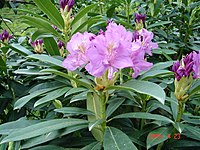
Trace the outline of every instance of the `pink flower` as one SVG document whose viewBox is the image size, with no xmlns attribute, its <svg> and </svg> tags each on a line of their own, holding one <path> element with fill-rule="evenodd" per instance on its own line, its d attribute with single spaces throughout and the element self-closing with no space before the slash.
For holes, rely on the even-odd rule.
<svg viewBox="0 0 200 150">
<path fill-rule="evenodd" d="M 139 49 L 139 50 L 136 50 L 132 52 L 131 57 L 133 65 L 132 67 L 134 71 L 133 75 L 131 76 L 134 78 L 136 78 L 142 71 L 146 71 L 150 69 L 153 65 L 153 64 L 146 61 L 144 57 L 144 53 Z M 133 46 L 135 46 L 134 44 Z"/>
<path fill-rule="evenodd" d="M 154 34 L 151 32 L 143 28 L 141 31 L 135 31 L 133 37 L 134 43 L 138 49 L 142 49 L 140 50 L 145 52 L 143 53 L 146 53 L 150 55 L 152 55 L 152 54 L 151 50 L 154 49 L 158 48 L 158 44 L 153 42 L 152 41 Z M 138 47 L 139 46 L 141 47 Z"/>
<path fill-rule="evenodd" d="M 193 53 L 193 59 L 194 65 L 193 66 L 194 76 L 192 77 L 196 78 L 200 78 L 200 50 L 198 53 L 194 52 Z"/>
<path fill-rule="evenodd" d="M 91 37 L 92 37 L 96 36 L 90 33 L 84 32 L 86 33 L 80 34 L 82 33 L 76 33 L 76 34 L 72 36 L 71 40 L 67 43 L 67 49 L 70 53 L 64 61 L 63 64 L 64 67 L 69 70 L 72 71 L 76 70 L 79 67 L 88 63 L 88 58 L 86 57 L 86 53 L 88 49 L 90 46 L 91 41 Z"/>
<path fill-rule="evenodd" d="M 110 80 L 113 76 L 113 73 L 118 71 L 116 70 L 121 69 L 132 66 L 132 61 L 130 57 L 131 51 L 131 44 L 132 36 L 131 32 L 127 31 L 126 30 L 123 26 L 115 24 L 116 23 L 109 23 L 109 24 L 106 31 L 105 30 L 105 35 L 101 34 L 97 36 L 93 41 L 92 39 L 92 45 L 89 49 L 87 53 L 87 57 L 89 58 L 90 63 L 86 66 L 86 70 L 91 74 L 96 77 L 102 76 L 107 69 L 108 71 L 108 77 Z"/>
</svg>

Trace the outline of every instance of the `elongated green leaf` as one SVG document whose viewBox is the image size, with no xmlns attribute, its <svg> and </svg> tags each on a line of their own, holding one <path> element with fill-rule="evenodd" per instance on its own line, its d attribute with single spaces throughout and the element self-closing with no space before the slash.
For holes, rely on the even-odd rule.
<svg viewBox="0 0 200 150">
<path fill-rule="evenodd" d="M 87 98 L 87 110 L 94 112 L 95 115 L 94 116 L 88 115 L 88 120 L 91 122 L 95 122 L 97 120 L 101 119 L 101 116 L 100 116 L 102 113 L 100 99 L 96 94 L 93 95 L 92 93 L 88 93 Z M 102 132 L 103 130 L 101 126 L 99 125 L 95 126 L 92 130 L 92 133 L 95 138 L 99 141 L 101 142 L 103 139 L 103 132 Z"/>
<path fill-rule="evenodd" d="M 79 150 L 101 150 L 102 148 L 102 143 L 98 142 L 94 142 L 86 146 Z"/>
<path fill-rule="evenodd" d="M 14 105 L 14 109 L 20 109 L 22 107 L 32 99 L 33 99 L 33 98 L 45 93 L 61 87 L 63 86 L 56 86 L 54 87 L 43 89 L 36 91 L 35 92 L 21 98 L 16 101 Z"/>
<path fill-rule="evenodd" d="M 5 135 L 7 135 L 14 131 L 18 130 L 25 127 L 35 124 L 41 122 L 38 120 L 27 120 L 27 119 L 23 117 L 23 118 L 18 119 L 18 120 L 5 123 L 0 125 L 0 134 Z"/>
<path fill-rule="evenodd" d="M 159 128 L 149 133 L 147 139 L 147 149 L 151 148 L 151 147 L 167 140 L 170 136 L 172 132 L 173 131 L 171 127 L 163 127 Z"/>
<path fill-rule="evenodd" d="M 87 88 L 96 93 L 96 92 L 92 86 L 86 83 L 75 78 L 70 76 L 67 74 L 54 69 L 44 69 L 46 70 L 42 70 L 42 72 L 47 72 L 54 73 L 55 74 L 63 77 L 74 81 Z"/>
<path fill-rule="evenodd" d="M 34 107 L 36 107 L 45 103 L 53 100 L 63 95 L 64 95 L 64 93 L 70 89 L 69 87 L 65 87 L 63 88 L 62 88 L 55 90 L 51 92 L 48 92 L 48 94 L 42 98 L 35 102 Z"/>
<path fill-rule="evenodd" d="M 65 97 L 69 96 L 73 94 L 75 94 L 86 91 L 88 89 L 82 88 L 73 88 L 69 90 L 65 95 Z"/>
<path fill-rule="evenodd" d="M 64 21 L 60 13 L 59 12 L 50 0 L 45 0 L 45 2 L 42 0 L 33 0 L 40 9 L 49 17 L 56 26 L 62 29 L 64 29 Z"/>
<path fill-rule="evenodd" d="M 53 131 L 60 129 L 65 128 L 76 125 L 84 124 L 88 122 L 86 120 L 78 119 L 53 119 L 55 120 L 51 120 L 43 122 L 29 126 L 11 133 L 5 138 L 0 142 L 3 143 L 4 143 L 12 141 L 17 141 L 34 137 Z"/>
<path fill-rule="evenodd" d="M 29 55 L 34 54 L 32 52 L 19 44 L 10 44 L 9 46 L 15 51 L 21 54 L 26 56 Z"/>
<path fill-rule="evenodd" d="M 187 126 L 186 126 L 183 132 L 183 134 L 190 138 L 200 141 L 200 137 L 199 139 L 200 135 L 200 131 L 199 127 L 194 127 L 189 125 Z"/>
<path fill-rule="evenodd" d="M 54 36 L 49 33 L 51 32 L 46 32 L 48 31 L 41 29 L 39 29 L 33 33 L 31 38 L 33 42 L 34 41 L 38 39 L 49 37 L 53 37 Z"/>
<path fill-rule="evenodd" d="M 72 22 L 72 25 L 76 23 L 78 21 L 86 14 L 90 11 L 97 6 L 97 4 L 93 4 L 91 5 L 90 5 L 80 11 L 79 12 L 76 16 Z"/>
<path fill-rule="evenodd" d="M 89 132 L 90 131 L 95 127 L 101 124 L 102 122 L 103 124 L 103 119 L 99 119 L 97 120 L 93 121 L 95 122 L 90 122 L 88 128 L 89 128 Z"/>
<path fill-rule="evenodd" d="M 77 114 L 90 115 L 94 115 L 94 113 L 88 110 L 82 108 L 74 107 L 62 107 L 64 108 L 56 109 L 53 111 L 59 112 L 65 114 Z"/>
<path fill-rule="evenodd" d="M 46 145 L 44 146 L 40 146 L 33 148 L 29 149 L 32 150 L 66 150 L 66 149 L 58 146 L 52 145 Z"/>
<path fill-rule="evenodd" d="M 39 69 L 31 68 L 29 69 L 18 69 L 14 71 L 15 74 L 19 74 L 30 75 L 47 75 L 51 73 L 44 73 L 40 72 L 40 70 Z"/>
<path fill-rule="evenodd" d="M 156 54 L 163 54 L 164 53 L 168 55 L 176 54 L 177 52 L 173 50 L 165 49 L 155 49 L 151 51 L 153 52 L 151 53 Z"/>
<path fill-rule="evenodd" d="M 62 67 L 62 61 L 53 57 L 43 54 L 32 54 L 34 55 L 29 55 L 28 58 L 37 59 L 43 62 L 47 62 L 54 65 L 61 67 Z"/>
<path fill-rule="evenodd" d="M 27 140 L 23 143 L 22 147 L 23 149 L 26 148 L 26 149 L 34 146 L 37 145 L 44 143 L 56 138 L 63 136 L 68 134 L 82 129 L 87 128 L 88 125 L 87 124 L 89 123 L 85 123 L 85 124 L 76 125 L 68 127 L 64 129 L 56 130 L 58 131 L 53 131 L 49 133 L 38 136 Z"/>
<path fill-rule="evenodd" d="M 71 103 L 82 100 L 86 100 L 87 98 L 87 93 L 90 91 L 86 91 L 84 92 L 83 92 L 74 96 L 70 101 L 70 103 Z"/>
<path fill-rule="evenodd" d="M 153 71 L 149 71 L 143 74 L 140 78 L 141 79 L 145 80 L 144 79 L 152 78 L 162 75 L 173 75 L 173 72 L 172 72 L 168 70 L 151 70 Z"/>
<path fill-rule="evenodd" d="M 47 38 L 43 38 L 44 42 L 44 44 L 48 53 L 52 56 L 56 55 L 60 55 L 60 54 L 57 43 L 56 42 L 53 37 L 45 37 Z"/>
<path fill-rule="evenodd" d="M 110 89 L 114 89 L 129 90 L 131 91 L 140 93 L 149 95 L 155 98 L 163 104 L 164 104 L 166 94 L 165 96 L 165 94 L 164 90 L 158 85 L 154 83 L 146 81 L 132 80 L 129 81 L 119 86 L 111 86 L 107 88 Z"/>
<path fill-rule="evenodd" d="M 39 28 L 37 29 L 41 29 L 47 32 L 51 33 L 56 36 L 59 37 L 60 37 L 60 36 L 56 30 L 50 25 L 52 24 L 48 24 L 50 23 L 45 20 L 40 18 L 39 18 L 27 16 L 23 16 L 22 18 L 23 18 L 27 21 L 23 21 L 26 23 L 33 26 Z"/>
<path fill-rule="evenodd" d="M 7 69 L 6 64 L 2 58 L 0 54 L 0 73 L 2 71 L 6 71 L 6 67 Z"/>
<path fill-rule="evenodd" d="M 117 99 L 115 100 L 108 105 L 106 112 L 106 118 L 108 118 L 120 105 L 126 100 L 124 99 Z"/>
<path fill-rule="evenodd" d="M 136 112 L 134 113 L 127 113 L 119 115 L 114 117 L 113 119 L 122 118 L 132 118 L 147 119 L 151 119 L 156 120 L 163 121 L 171 123 L 174 123 L 172 120 L 164 116 L 159 115 L 155 114 L 148 113 L 142 112 Z"/>
<path fill-rule="evenodd" d="M 159 26 L 172 23 L 172 21 L 159 21 L 161 22 L 157 22 L 148 26 L 147 25 L 147 29 L 148 29 Z"/>
<path fill-rule="evenodd" d="M 173 65 L 174 61 L 169 61 L 165 62 L 160 62 L 154 65 L 150 70 L 150 71 L 155 70 L 161 70 L 169 67 Z"/>
<path fill-rule="evenodd" d="M 103 147 L 104 147 L 104 150 L 125 150 L 123 149 L 130 150 L 137 150 L 136 146 L 134 145 L 127 135 L 120 130 L 113 127 L 108 127 L 105 131 Z"/>
</svg>

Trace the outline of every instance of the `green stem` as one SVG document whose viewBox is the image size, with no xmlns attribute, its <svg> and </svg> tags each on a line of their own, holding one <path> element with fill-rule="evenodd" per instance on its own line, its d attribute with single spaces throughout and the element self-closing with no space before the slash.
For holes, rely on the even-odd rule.
<svg viewBox="0 0 200 150">
<path fill-rule="evenodd" d="M 122 69 L 120 69 L 119 73 L 120 71 L 120 84 L 123 84 L 123 76 Z"/>
<path fill-rule="evenodd" d="M 178 114 L 176 120 L 176 122 L 180 122 L 181 120 L 184 109 L 184 103 L 183 102 L 179 102 L 178 109 Z"/>
<path fill-rule="evenodd" d="M 141 102 L 143 102 L 142 106 L 142 110 L 140 111 L 145 112 L 146 110 L 146 99 L 145 99 Z M 141 123 L 140 130 L 142 130 L 144 126 L 144 119 L 141 119 Z"/>
</svg>

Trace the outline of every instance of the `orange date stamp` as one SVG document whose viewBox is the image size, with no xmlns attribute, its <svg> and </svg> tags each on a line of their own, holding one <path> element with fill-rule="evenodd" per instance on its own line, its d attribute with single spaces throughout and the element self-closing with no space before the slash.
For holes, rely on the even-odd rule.
<svg viewBox="0 0 200 150">
<path fill-rule="evenodd" d="M 148 138 L 151 139 L 162 139 L 163 137 L 163 135 L 159 133 L 152 133 L 148 135 Z M 167 136 L 168 139 L 174 138 L 172 139 L 176 140 L 180 140 L 181 138 L 181 134 L 179 133 L 177 133 L 173 135 L 169 134 Z"/>
</svg>

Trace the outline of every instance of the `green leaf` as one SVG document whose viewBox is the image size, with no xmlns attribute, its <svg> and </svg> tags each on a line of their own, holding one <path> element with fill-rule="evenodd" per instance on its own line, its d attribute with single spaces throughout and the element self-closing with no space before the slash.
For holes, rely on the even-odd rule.
<svg viewBox="0 0 200 150">
<path fill-rule="evenodd" d="M 21 17 L 25 19 L 26 20 L 22 22 L 25 22 L 27 24 L 32 25 L 30 26 L 37 27 L 39 29 L 43 29 L 41 30 L 45 31 L 49 33 L 53 33 L 52 34 L 58 37 L 62 36 L 60 35 L 59 35 L 57 31 L 52 27 L 50 23 L 43 19 L 34 17 L 26 16 Z"/>
<path fill-rule="evenodd" d="M 0 71 L 1 69 L 0 73 L 2 71 L 6 71 L 7 69 L 6 64 L 2 58 L 1 54 L 0 56 Z"/>
<path fill-rule="evenodd" d="M 31 68 L 29 69 L 18 69 L 14 71 L 15 74 L 19 74 L 30 75 L 47 75 L 51 73 L 46 73 L 42 72 L 44 73 L 40 72 L 40 70 L 39 69 Z"/>
<path fill-rule="evenodd" d="M 157 22 L 148 26 L 147 25 L 147 29 L 148 29 L 159 26 L 169 24 L 173 22 L 171 21 L 161 21 Z"/>
<path fill-rule="evenodd" d="M 94 142 L 86 146 L 79 150 L 101 150 L 102 148 L 102 143 L 98 142 Z"/>
<path fill-rule="evenodd" d="M 113 127 L 110 127 L 106 128 L 104 136 L 104 142 L 103 144 L 104 150 L 137 150 L 136 146 L 134 145 L 127 135 L 120 130 Z"/>
<path fill-rule="evenodd" d="M 183 134 L 190 138 L 200 141 L 200 137 L 199 139 L 200 135 L 200 131 L 199 127 L 194 127 L 189 125 L 184 128 L 186 129 L 184 129 L 182 134 Z"/>
<path fill-rule="evenodd" d="M 66 149 L 58 146 L 52 145 L 46 145 L 44 146 L 39 146 L 34 148 L 28 149 L 31 150 L 66 150 Z"/>
<path fill-rule="evenodd" d="M 41 121 L 37 120 L 27 120 L 27 119 L 23 117 L 23 118 L 18 119 L 18 120 L 5 123 L 0 125 L 0 134 L 3 135 L 7 135 L 14 131 L 16 131 L 22 128 L 25 128 L 26 127 L 37 123 Z"/>
<path fill-rule="evenodd" d="M 40 9 L 49 17 L 56 26 L 62 29 L 64 29 L 64 21 L 60 13 L 59 12 L 50 0 L 45 0 L 45 2 L 42 0 L 33 0 Z"/>
<path fill-rule="evenodd" d="M 64 97 L 71 96 L 69 95 L 75 94 L 86 91 L 88 89 L 82 88 L 73 88 L 71 89 L 66 93 Z"/>
<path fill-rule="evenodd" d="M 174 74 L 170 71 L 168 70 L 151 70 L 153 71 L 149 71 L 143 74 L 140 78 L 141 79 L 146 80 L 144 79 L 154 78 L 158 76 L 165 75 L 172 75 Z"/>
<path fill-rule="evenodd" d="M 168 61 L 166 62 L 161 62 L 154 64 L 154 65 L 150 70 L 150 71 L 155 70 L 161 70 L 169 67 L 173 65 L 174 61 Z"/>
<path fill-rule="evenodd" d="M 57 75 L 61 76 L 70 80 L 72 80 L 87 88 L 96 93 L 96 92 L 93 87 L 89 84 L 85 83 L 86 82 L 80 81 L 80 80 L 70 76 L 67 74 L 54 69 L 46 69 L 41 71 L 42 72 L 48 72 L 53 73 Z"/>
<path fill-rule="evenodd" d="M 94 113 L 88 110 L 82 108 L 72 107 L 62 107 L 64 108 L 56 109 L 54 111 L 65 114 L 73 114 L 80 115 L 78 114 L 87 115 L 94 115 Z"/>
<path fill-rule="evenodd" d="M 97 6 L 97 4 L 93 4 L 91 5 L 90 5 L 80 11 L 79 12 L 76 16 L 72 22 L 72 27 L 73 25 L 74 24 L 78 21 L 86 14 L 90 11 Z"/>
<path fill-rule="evenodd" d="M 59 88 L 63 86 L 64 85 L 60 86 L 57 86 L 49 88 L 39 90 L 29 94 L 29 95 L 24 96 L 17 100 L 14 105 L 14 109 L 20 109 L 22 107 L 32 99 L 40 95 L 48 92 Z"/>
<path fill-rule="evenodd" d="M 52 56 L 56 55 L 60 55 L 60 54 L 57 43 L 56 42 L 53 37 L 45 37 L 47 38 L 43 38 L 44 42 L 44 44 L 48 53 Z"/>
<path fill-rule="evenodd" d="M 10 44 L 9 47 L 12 47 L 10 48 L 17 52 L 21 54 L 26 56 L 29 55 L 34 54 L 32 52 L 19 44 Z"/>
<path fill-rule="evenodd" d="M 35 40 L 47 37 L 52 37 L 54 36 L 49 33 L 51 32 L 48 32 L 42 29 L 39 29 L 33 33 L 31 39 L 32 41 L 36 41 Z"/>
<path fill-rule="evenodd" d="M 45 103 L 53 100 L 57 98 L 58 98 L 66 93 L 66 91 L 67 91 L 71 88 L 67 87 L 65 87 L 63 88 L 57 89 L 51 92 L 48 92 L 46 96 L 42 97 L 42 98 L 35 102 L 34 107 L 36 107 Z"/>
<path fill-rule="evenodd" d="M 103 124 L 103 119 L 100 119 L 96 120 L 92 122 L 90 122 L 88 126 L 90 132 L 94 127 L 95 127 L 101 124 L 102 122 Z"/>
<path fill-rule="evenodd" d="M 177 52 L 173 50 L 165 49 L 155 49 L 151 51 L 153 52 L 151 53 L 156 54 L 163 54 L 164 53 L 168 55 L 176 54 Z"/>
<path fill-rule="evenodd" d="M 80 18 L 77 22 L 72 25 L 72 32 L 71 30 L 72 34 L 72 35 L 76 33 L 77 32 L 82 32 L 87 31 L 88 17 L 88 15 L 86 14 Z"/>
<path fill-rule="evenodd" d="M 55 131 L 50 132 L 46 134 L 41 135 L 36 137 L 34 137 L 25 141 L 26 142 L 23 142 L 22 148 L 25 149 L 32 147 L 36 145 L 38 145 L 49 141 L 57 138 L 68 134 L 74 132 L 88 127 L 88 125 L 87 124 L 89 123 L 86 123 L 84 124 L 76 125 L 68 127 L 64 129 L 62 129 Z"/>
<path fill-rule="evenodd" d="M 86 120 L 78 119 L 54 119 L 52 120 L 51 120 L 35 124 L 21 129 L 11 133 L 5 138 L 1 141 L 1 145 L 3 143 L 14 141 L 17 141 L 34 137 L 53 131 L 60 129 L 65 128 L 76 125 L 84 124 L 88 122 Z"/>
<path fill-rule="evenodd" d="M 28 58 L 37 59 L 43 62 L 47 62 L 56 66 L 63 67 L 62 65 L 62 61 L 53 57 L 43 54 L 32 54 L 34 55 L 29 55 Z"/>
<path fill-rule="evenodd" d="M 198 92 L 200 91 L 200 80 L 198 79 L 192 86 L 190 90 L 190 94 L 193 95 Z"/>
<path fill-rule="evenodd" d="M 108 105 L 106 112 L 106 118 L 108 118 L 120 105 L 126 100 L 124 99 L 117 99 L 113 101 Z"/>
<path fill-rule="evenodd" d="M 172 120 L 164 116 L 159 115 L 155 114 L 148 113 L 142 112 L 137 112 L 133 113 L 129 113 L 121 114 L 117 116 L 116 116 L 112 119 L 123 118 L 132 118 L 147 119 L 151 119 L 156 120 L 163 121 L 171 123 L 174 123 Z"/>
<path fill-rule="evenodd" d="M 132 80 L 129 81 L 119 86 L 111 86 L 106 89 L 114 89 L 127 90 L 140 93 L 142 94 L 146 94 L 155 98 L 163 104 L 164 104 L 166 94 L 165 96 L 165 94 L 164 90 L 158 85 L 154 83 L 146 81 Z"/>
<path fill-rule="evenodd" d="M 163 142 L 167 140 L 168 139 L 168 135 L 171 135 L 172 131 L 173 131 L 171 127 L 161 127 L 159 128 L 155 130 L 154 130 L 148 134 L 147 139 L 147 149 L 151 148 L 153 146 Z"/>
<path fill-rule="evenodd" d="M 101 116 L 100 116 L 102 113 L 100 106 L 101 107 L 100 99 L 94 92 L 94 96 L 92 93 L 88 93 L 87 98 L 87 110 L 94 112 L 95 116 L 88 115 L 88 121 L 91 122 L 95 122 L 97 120 L 101 119 Z M 92 130 L 92 133 L 95 138 L 99 141 L 102 141 L 103 139 L 103 130 L 101 126 L 99 125 L 95 126 Z"/>
<path fill-rule="evenodd" d="M 84 92 L 83 92 L 74 96 L 70 101 L 70 103 L 71 103 L 82 100 L 86 100 L 87 98 L 87 93 L 90 91 L 86 91 Z"/>
</svg>

